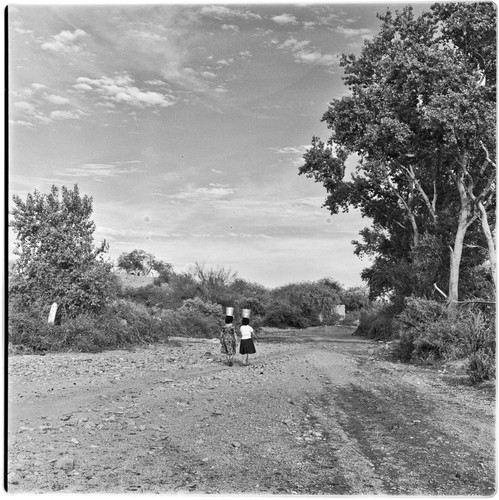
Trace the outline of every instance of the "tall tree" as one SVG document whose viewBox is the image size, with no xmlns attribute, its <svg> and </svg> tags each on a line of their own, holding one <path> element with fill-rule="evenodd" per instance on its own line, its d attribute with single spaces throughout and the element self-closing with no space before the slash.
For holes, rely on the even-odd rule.
<svg viewBox="0 0 499 500">
<path fill-rule="evenodd" d="M 491 226 L 495 221 L 495 78 L 495 18 L 494 5 L 457 3 L 433 6 L 431 11 L 415 19 L 412 8 L 408 7 L 394 15 L 389 11 L 379 17 L 382 22 L 380 32 L 370 41 L 365 43 L 360 56 L 343 56 L 344 80 L 351 94 L 332 101 L 323 118 L 332 132 L 326 144 L 314 137 L 299 172 L 322 182 L 328 192 L 326 206 L 334 213 L 355 206 L 374 221 L 373 227 L 362 232 L 364 243 L 357 243 L 357 253 L 370 253 L 376 256 L 374 266 L 363 275 L 373 281 L 386 279 L 379 292 L 395 287 L 395 280 L 383 275 L 389 269 L 409 264 L 420 246 L 422 235 L 433 235 L 450 253 L 448 272 L 448 301 L 458 301 L 459 279 L 466 234 L 477 218 L 481 218 L 491 264 L 496 266 Z M 360 159 L 351 181 L 344 180 L 346 159 L 355 152 Z M 477 233 L 474 229 L 472 241 L 476 243 Z"/>
<path fill-rule="evenodd" d="M 75 316 L 83 312 L 97 311 L 113 297 L 115 287 L 111 272 L 111 263 L 104 261 L 104 255 L 107 251 L 106 241 L 96 247 L 93 241 L 95 225 L 91 218 L 92 210 L 92 198 L 85 195 L 81 197 L 77 184 L 72 191 L 63 185 L 59 197 L 59 189 L 53 185 L 49 194 L 42 194 L 35 190 L 33 194 L 28 194 L 25 202 L 18 196 L 13 197 L 14 206 L 11 212 L 12 218 L 10 223 L 16 234 L 15 253 L 18 257 L 15 263 L 9 293 L 14 295 L 26 306 L 31 307 L 39 305 L 45 308 L 55 301 L 63 315 Z"/>
<path fill-rule="evenodd" d="M 147 275 L 153 270 L 165 276 L 171 273 L 172 267 L 170 264 L 156 259 L 153 255 L 140 249 L 136 249 L 129 252 L 124 252 L 118 257 L 117 266 L 127 272 L 127 274 L 132 273 Z"/>
</svg>

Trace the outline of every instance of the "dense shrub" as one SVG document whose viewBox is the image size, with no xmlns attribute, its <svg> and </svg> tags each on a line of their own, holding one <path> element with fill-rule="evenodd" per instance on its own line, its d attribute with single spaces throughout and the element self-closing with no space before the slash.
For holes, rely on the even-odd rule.
<svg viewBox="0 0 499 500">
<path fill-rule="evenodd" d="M 44 310 L 20 310 L 13 307 L 9 309 L 8 324 L 8 335 L 9 345 L 17 346 L 16 351 L 35 352 L 70 350 L 93 352 L 140 343 L 147 343 L 166 339 L 167 333 L 159 317 L 153 317 L 145 306 L 121 299 L 115 301 L 99 314 L 84 313 L 72 318 L 65 318 L 58 324 L 47 324 L 47 317 L 48 313 Z"/>
<path fill-rule="evenodd" d="M 340 292 L 340 297 L 341 303 L 345 305 L 346 313 L 359 311 L 369 305 L 369 294 L 368 290 L 364 287 L 352 287 L 347 289 Z"/>
<path fill-rule="evenodd" d="M 22 346 L 22 350 L 26 352 L 42 352 L 50 350 L 57 350 L 63 347 L 64 342 L 55 337 L 55 327 L 47 324 L 47 319 L 40 310 L 33 309 L 28 311 L 13 310 L 9 312 L 8 321 L 8 343 L 15 346 Z"/>
<path fill-rule="evenodd" d="M 116 332 L 117 341 L 136 343 L 147 343 L 157 341 L 166 340 L 168 334 L 159 316 L 152 314 L 152 311 L 142 304 L 138 304 L 128 300 L 120 299 L 114 302 L 104 317 L 104 325 L 109 331 Z"/>
<path fill-rule="evenodd" d="M 340 302 L 339 292 L 342 288 L 338 283 L 330 279 L 326 278 L 315 282 L 294 283 L 273 289 L 270 293 L 270 301 L 265 316 L 265 324 L 269 326 L 277 326 L 277 325 L 302 328 L 324 324 L 333 324 L 339 319 L 334 309 Z"/>
<path fill-rule="evenodd" d="M 342 325 L 349 326 L 358 325 L 360 322 L 360 311 L 356 310 L 358 311 L 355 311 L 347 312 L 345 316 L 341 322 Z"/>
<path fill-rule="evenodd" d="M 126 287 L 121 294 L 121 298 L 123 298 L 142 304 L 147 307 L 153 307 L 168 308 L 171 304 L 170 295 L 168 287 L 158 285 L 150 284 L 145 286 L 136 288 L 130 287 Z"/>
<path fill-rule="evenodd" d="M 218 337 L 222 327 L 224 319 L 223 309 L 221 305 L 209 302 L 205 302 L 198 298 L 186 300 L 179 309 L 162 311 L 160 315 L 161 321 L 165 330 L 169 336 L 191 337 L 204 338 L 214 338 Z"/>
<path fill-rule="evenodd" d="M 396 336 L 397 326 L 397 322 L 394 317 L 393 310 L 391 306 L 378 303 L 374 303 L 369 306 L 361 310 L 359 314 L 359 323 L 358 327 L 354 333 L 354 335 L 365 336 L 371 339 L 380 340 L 391 340 Z"/>
<path fill-rule="evenodd" d="M 494 379 L 496 372 L 496 361 L 495 352 L 489 349 L 481 348 L 470 355 L 467 371 L 469 377 L 472 383 L 476 384 L 486 380 Z"/>
<path fill-rule="evenodd" d="M 446 362 L 469 357 L 468 368 L 468 373 L 473 383 L 495 377 L 495 353 L 496 345 L 494 324 L 491 318 L 476 308 L 470 307 L 458 309 L 434 301 L 411 297 L 406 299 L 406 307 L 399 317 L 402 326 L 399 333 L 399 341 L 396 353 L 403 361 L 436 362 Z"/>
<path fill-rule="evenodd" d="M 307 319 L 300 315 L 296 308 L 283 301 L 274 301 L 268 306 L 266 314 L 263 321 L 266 326 L 270 326 L 280 328 L 292 327 L 293 328 L 304 328 L 309 326 Z"/>
<path fill-rule="evenodd" d="M 253 297 L 249 297 L 243 296 L 236 299 L 234 304 L 236 308 L 236 316 L 239 320 L 239 314 L 242 309 L 250 309 L 252 317 L 256 316 L 261 317 L 265 316 L 266 310 L 266 306 L 260 299 Z"/>
</svg>

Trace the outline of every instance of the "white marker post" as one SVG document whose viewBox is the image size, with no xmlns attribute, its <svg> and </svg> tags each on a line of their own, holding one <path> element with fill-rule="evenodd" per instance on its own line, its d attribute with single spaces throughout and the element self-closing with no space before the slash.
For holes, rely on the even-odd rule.
<svg viewBox="0 0 499 500">
<path fill-rule="evenodd" d="M 57 303 L 54 302 L 51 307 L 48 319 L 48 324 L 54 324 L 57 311 L 58 307 Z"/>
</svg>

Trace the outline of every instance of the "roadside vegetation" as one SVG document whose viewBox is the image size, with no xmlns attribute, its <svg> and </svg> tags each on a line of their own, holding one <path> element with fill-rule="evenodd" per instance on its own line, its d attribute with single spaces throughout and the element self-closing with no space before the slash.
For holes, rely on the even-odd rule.
<svg viewBox="0 0 499 500">
<path fill-rule="evenodd" d="M 373 224 L 360 232 L 361 240 L 353 242 L 357 256 L 371 256 L 373 263 L 361 276 L 368 286 L 371 305 L 362 309 L 357 334 L 396 343 L 395 353 L 401 360 L 436 364 L 465 358 L 473 383 L 495 377 L 496 248 L 494 240 L 496 217 L 496 12 L 493 3 L 437 3 L 417 18 L 410 7 L 380 15 L 381 27 L 379 33 L 365 43 L 359 56 L 343 55 L 341 63 L 348 95 L 331 101 L 322 118 L 332 133 L 326 142 L 315 136 L 298 172 L 324 185 L 327 192 L 325 204 L 333 214 L 356 207 Z M 345 175 L 346 161 L 353 153 L 359 158 L 355 172 L 349 180 Z"/>
<path fill-rule="evenodd" d="M 12 352 L 40 353 L 68 349 L 95 351 L 144 343 L 164 342 L 171 336 L 216 337 L 223 323 L 225 307 L 234 307 L 236 324 L 242 307 L 251 309 L 253 327 L 302 328 L 334 324 L 357 325 L 355 334 L 393 343 L 393 353 L 400 361 L 437 365 L 464 359 L 472 383 L 495 378 L 495 350 L 496 255 L 495 245 L 496 189 L 495 137 L 496 53 L 495 9 L 492 3 L 450 3 L 436 5 L 416 19 L 411 8 L 380 16 L 381 31 L 364 45 L 359 57 L 343 55 L 344 81 L 350 92 L 344 97 L 332 100 L 323 117 L 332 133 L 325 143 L 315 136 L 298 172 L 323 184 L 328 194 L 325 204 L 332 214 L 354 207 L 373 223 L 360 232 L 361 240 L 353 242 L 357 256 L 371 256 L 373 264 L 361 274 L 367 286 L 346 289 L 329 276 L 314 282 L 291 283 L 272 290 L 239 277 L 233 270 L 197 264 L 190 273 L 175 273 L 171 265 L 138 248 L 120 256 L 115 266 L 107 257 L 108 244 L 93 242 L 92 199 L 75 189 L 53 187 L 49 195 L 35 191 L 24 200 L 14 195 L 10 224 L 16 234 L 16 259 L 9 271 L 8 309 L 9 347 Z M 155 275 L 153 283 L 140 287 L 124 286 L 117 270 L 128 275 Z M 345 179 L 345 162 L 354 152 L 360 159 L 352 179 Z M 58 305 L 55 321 L 49 325 L 47 318 L 53 302 Z M 346 316 L 340 319 L 336 306 L 345 304 Z"/>
</svg>

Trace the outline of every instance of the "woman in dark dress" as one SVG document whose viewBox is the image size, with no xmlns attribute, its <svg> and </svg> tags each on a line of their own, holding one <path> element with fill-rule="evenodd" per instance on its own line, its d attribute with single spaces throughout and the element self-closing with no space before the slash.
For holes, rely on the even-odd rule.
<svg viewBox="0 0 499 500">
<path fill-rule="evenodd" d="M 226 310 L 225 326 L 224 324 L 220 334 L 221 352 L 226 355 L 227 362 L 229 366 L 233 366 L 233 359 L 236 353 L 237 340 L 236 335 L 235 328 L 233 324 L 233 308 L 229 307 Z"/>
</svg>

